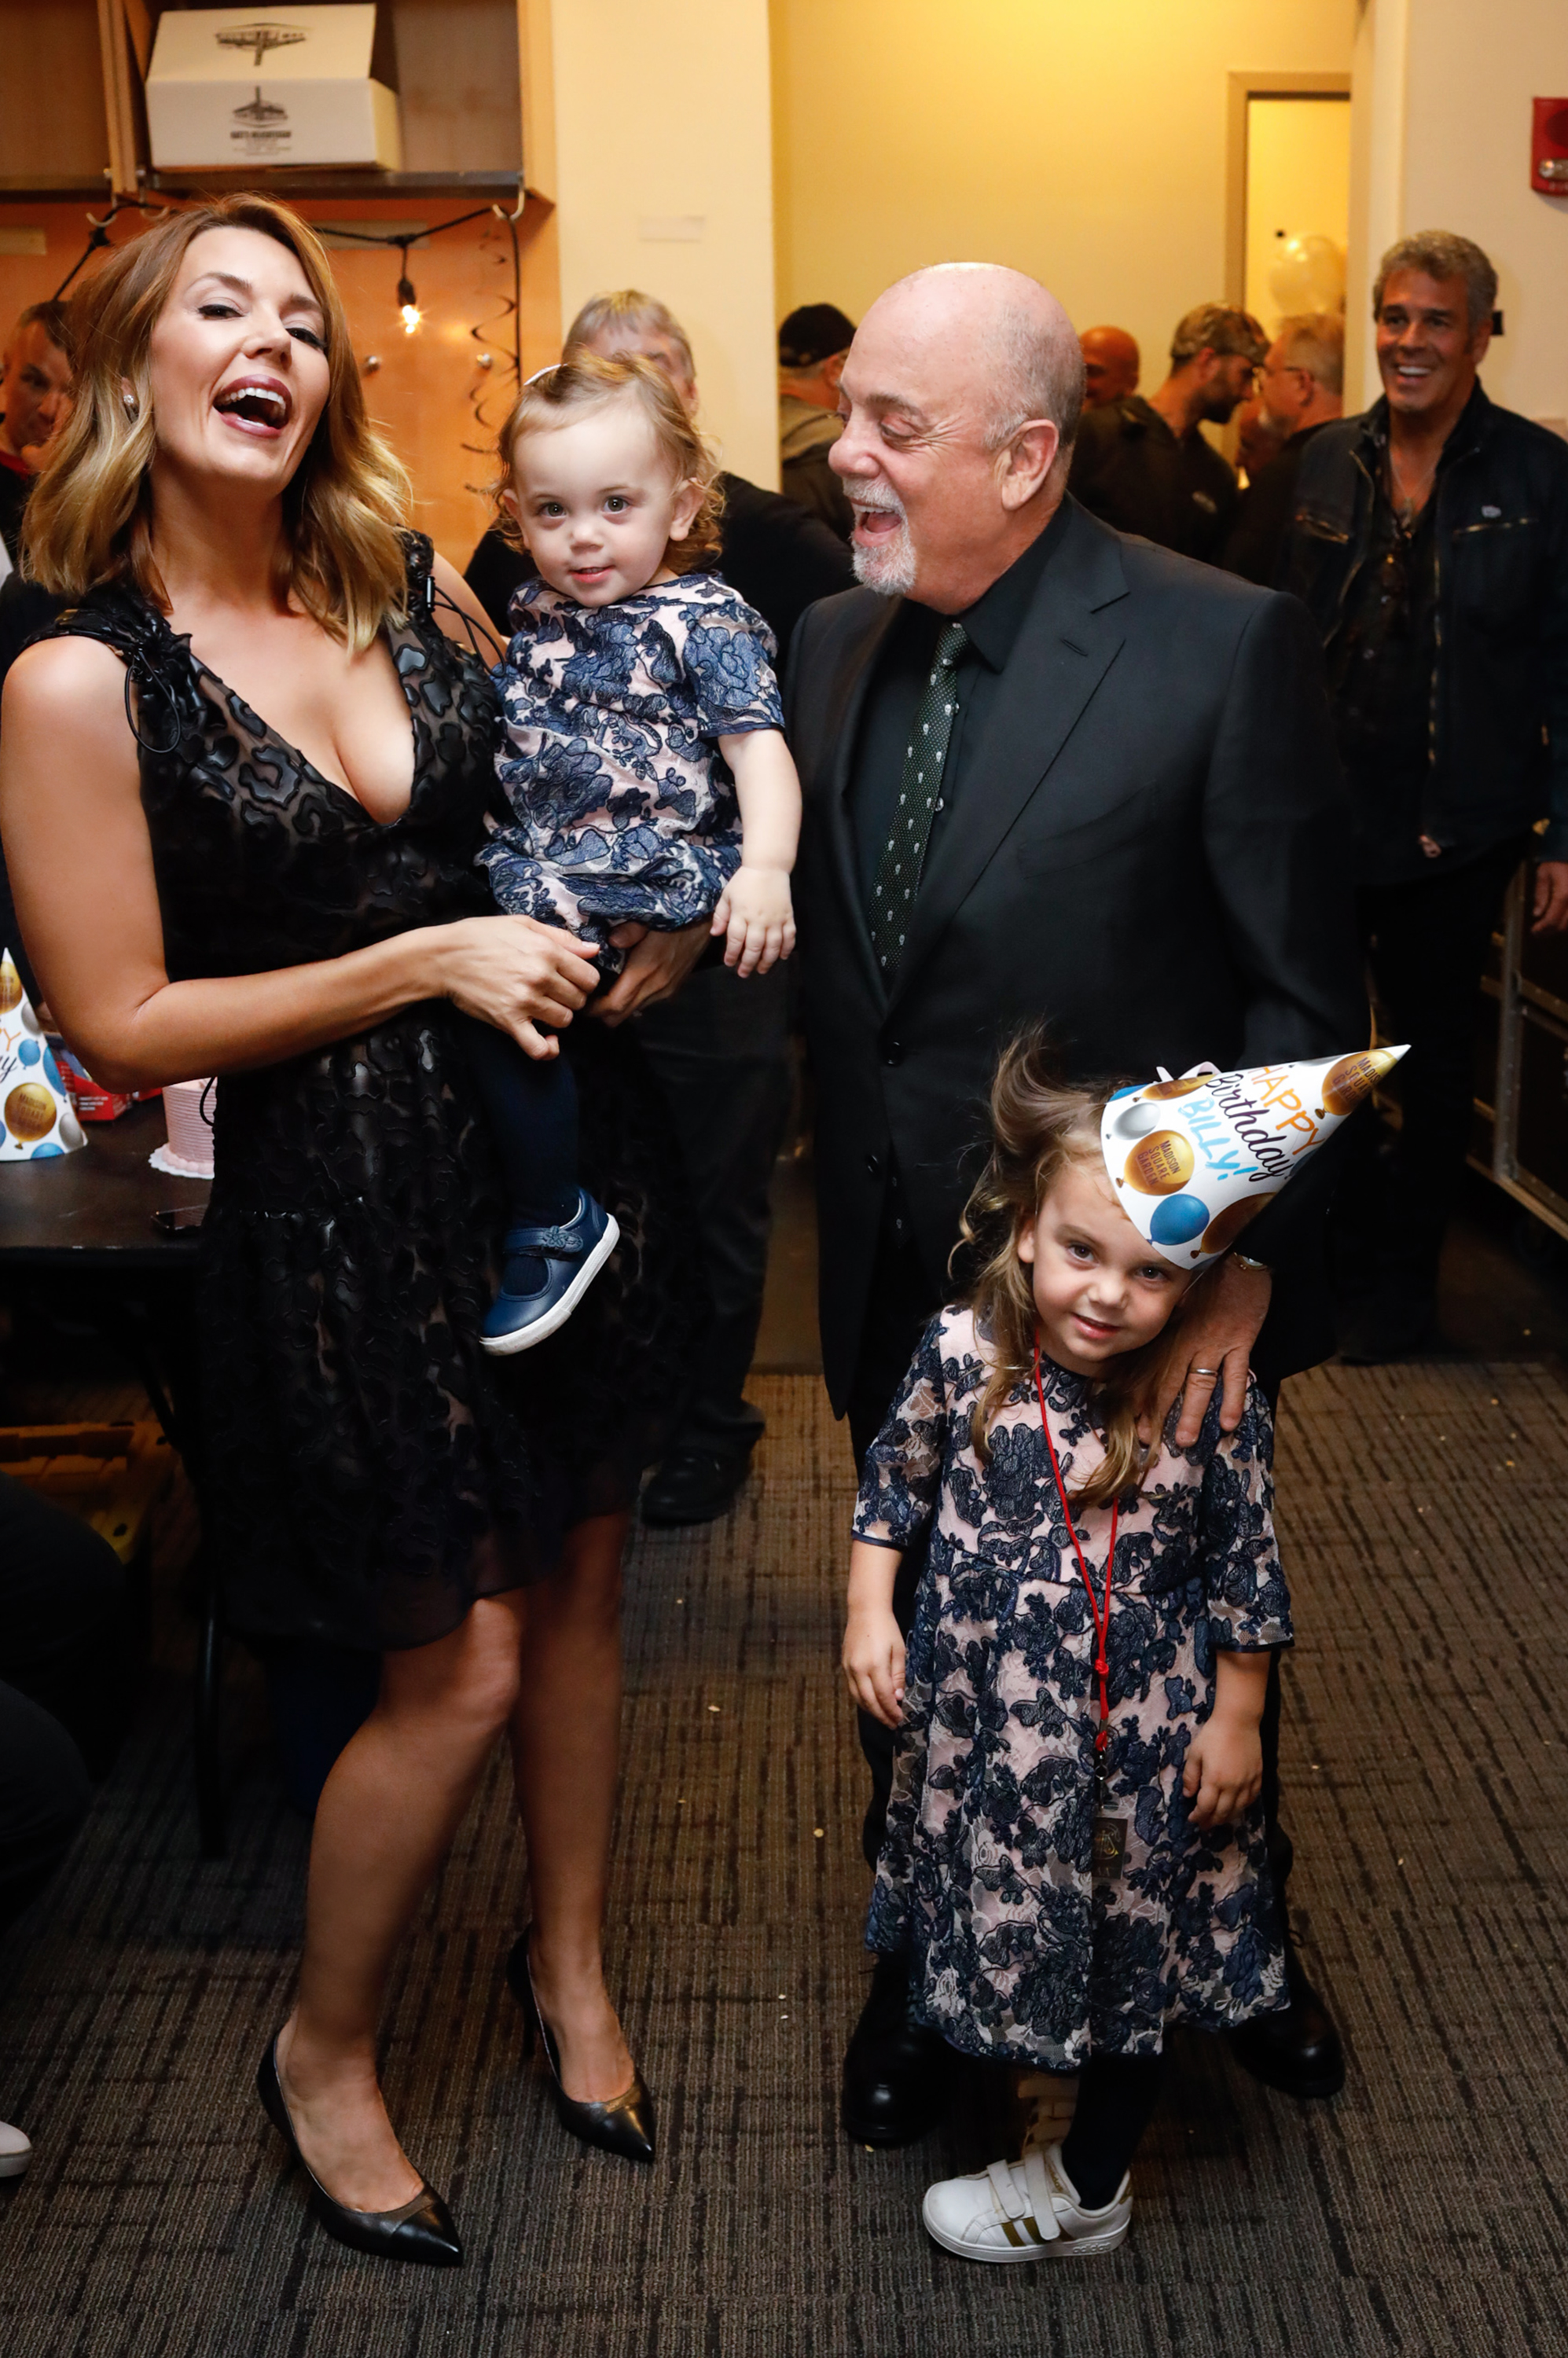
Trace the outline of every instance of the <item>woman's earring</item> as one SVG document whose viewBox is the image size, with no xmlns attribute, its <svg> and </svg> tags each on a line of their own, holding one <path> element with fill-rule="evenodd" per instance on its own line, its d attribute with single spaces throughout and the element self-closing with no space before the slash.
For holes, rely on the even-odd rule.
<svg viewBox="0 0 1568 2358">
<path fill-rule="evenodd" d="M 130 391 L 126 390 L 122 393 L 123 405 L 128 418 L 134 422 L 138 415 L 138 405 L 135 396 Z"/>
</svg>

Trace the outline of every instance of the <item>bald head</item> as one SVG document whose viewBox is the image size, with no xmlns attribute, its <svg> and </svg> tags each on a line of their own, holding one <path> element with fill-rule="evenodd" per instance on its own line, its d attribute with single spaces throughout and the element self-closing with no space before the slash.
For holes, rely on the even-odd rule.
<svg viewBox="0 0 1568 2358">
<path fill-rule="evenodd" d="M 865 315 L 845 363 L 840 389 L 848 423 L 828 458 L 857 515 L 852 546 L 859 579 L 889 594 L 908 595 L 943 613 L 961 613 L 1044 529 L 1062 499 L 1082 401 L 1083 365 L 1076 334 L 1061 305 L 1039 283 L 1014 270 L 989 265 L 943 265 L 903 278 L 881 296 Z"/>
<path fill-rule="evenodd" d="M 1079 340 L 1085 366 L 1085 403 L 1089 408 L 1108 406 L 1136 392 L 1140 378 L 1141 359 L 1137 342 L 1128 331 L 1115 326 L 1102 326 L 1085 330 Z"/>
<path fill-rule="evenodd" d="M 982 418 L 989 447 L 1000 449 L 1030 420 L 1047 419 L 1057 427 L 1064 471 L 1083 403 L 1083 360 L 1072 325 L 1058 300 L 1033 278 L 1005 266 L 981 264 L 946 264 L 928 267 L 895 283 L 872 306 L 865 323 L 921 352 L 925 368 L 937 368 L 966 411 Z"/>
</svg>

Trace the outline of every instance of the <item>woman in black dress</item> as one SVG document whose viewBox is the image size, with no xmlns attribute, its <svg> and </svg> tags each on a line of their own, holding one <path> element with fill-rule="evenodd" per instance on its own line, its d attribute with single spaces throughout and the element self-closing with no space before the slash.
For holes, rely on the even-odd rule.
<svg viewBox="0 0 1568 2358">
<path fill-rule="evenodd" d="M 101 1081 L 142 1087 L 217 1072 L 216 1175 L 203 1240 L 203 1342 L 212 1513 L 231 1625 L 257 1639 L 311 1636 L 383 1652 L 379 1704 L 330 1774 L 316 1820 L 297 2006 L 262 2063 L 263 2100 L 311 2171 L 322 2223 L 361 2247 L 449 2264 L 461 2251 L 446 2208 L 402 2153 L 378 2093 L 373 2039 L 390 1956 L 474 1790 L 495 1736 L 509 1733 L 530 1860 L 533 1931 L 513 1960 L 520 1996 L 533 1984 L 567 2125 L 635 2158 L 652 2158 L 652 2113 L 603 1985 L 599 1948 L 617 1760 L 620 1556 L 653 1401 L 669 1397 L 676 1295 L 662 1260 L 649 1124 L 628 1036 L 592 1023 L 570 1032 L 583 1082 L 585 1174 L 622 1224 L 622 1250 L 569 1327 L 539 1351 L 498 1363 L 477 1346 L 503 1221 L 495 1168 L 449 1011 L 454 1006 L 537 1044 L 534 1024 L 568 1027 L 596 985 L 591 957 L 563 932 L 492 914 L 474 860 L 493 789 L 494 690 L 470 643 L 484 620 L 457 576 L 401 525 L 406 479 L 368 427 L 345 320 L 320 244 L 285 208 L 245 196 L 170 216 L 109 260 L 85 291 L 75 411 L 30 504 L 28 546 L 38 577 L 79 600 L 5 683 L 0 818 L 26 939 L 62 1030 Z M 701 945 L 697 932 L 643 942 L 597 1011 L 615 1021 L 676 985 Z"/>
</svg>

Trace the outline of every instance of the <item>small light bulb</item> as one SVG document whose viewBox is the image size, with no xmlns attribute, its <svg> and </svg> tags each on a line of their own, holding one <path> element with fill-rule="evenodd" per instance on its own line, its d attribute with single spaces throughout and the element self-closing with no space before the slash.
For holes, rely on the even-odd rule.
<svg viewBox="0 0 1568 2358">
<path fill-rule="evenodd" d="M 405 332 L 409 335 L 415 334 L 422 323 L 422 312 L 414 303 L 405 303 L 400 308 L 400 316 Z"/>
</svg>

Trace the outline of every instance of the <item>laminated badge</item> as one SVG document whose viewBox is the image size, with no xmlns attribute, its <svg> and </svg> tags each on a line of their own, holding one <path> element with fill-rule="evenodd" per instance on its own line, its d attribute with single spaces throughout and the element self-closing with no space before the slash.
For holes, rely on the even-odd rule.
<svg viewBox="0 0 1568 2358">
<path fill-rule="evenodd" d="M 0 953 L 0 1160 L 32 1160 L 56 1158 L 86 1145 L 86 1139 L 9 949 Z"/>
<path fill-rule="evenodd" d="M 1221 1256 L 1308 1158 L 1371 1093 L 1408 1049 L 1400 1046 L 1370 1049 L 1339 1056 L 1219 1073 L 1208 1066 L 1123 1089 L 1109 1100 L 1101 1120 L 1102 1153 L 1119 1204 L 1142 1236 L 1175 1266 L 1194 1270 Z"/>
</svg>

